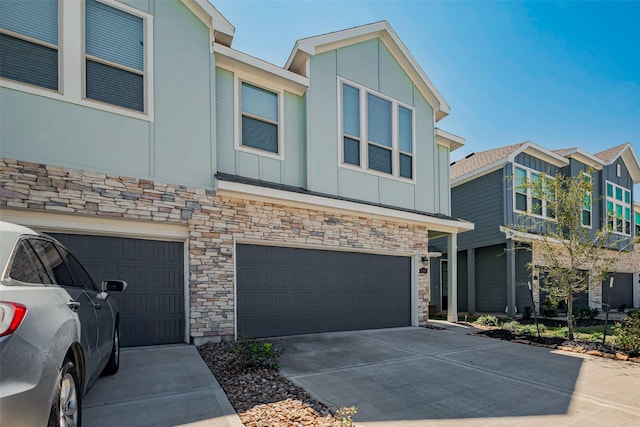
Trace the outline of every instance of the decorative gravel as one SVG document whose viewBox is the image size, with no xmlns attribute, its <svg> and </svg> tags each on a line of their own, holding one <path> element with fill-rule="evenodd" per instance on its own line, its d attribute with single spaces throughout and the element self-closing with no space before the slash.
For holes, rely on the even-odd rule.
<svg viewBox="0 0 640 427">
<path fill-rule="evenodd" d="M 305 390 L 297 386 L 287 379 L 276 370 L 265 368 L 243 368 L 234 362 L 233 347 L 238 344 L 231 342 L 223 342 L 214 344 L 208 344 L 198 347 L 199 353 L 225 392 L 230 402 L 238 414 L 243 424 L 248 427 L 279 426 L 330 426 L 339 424 L 327 406 L 311 397 Z"/>
</svg>

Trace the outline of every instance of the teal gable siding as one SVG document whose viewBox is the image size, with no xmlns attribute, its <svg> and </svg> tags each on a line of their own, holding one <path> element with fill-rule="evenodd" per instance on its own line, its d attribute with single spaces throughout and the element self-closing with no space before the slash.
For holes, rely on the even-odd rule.
<svg viewBox="0 0 640 427">
<path fill-rule="evenodd" d="M 38 95 L 4 87 L 0 88 L 0 140 L 0 156 L 13 159 L 155 180 L 178 184 L 211 187 L 215 172 L 213 147 L 215 143 L 211 118 L 214 107 L 211 69 L 214 61 L 209 49 L 209 29 L 179 1 L 154 2 L 129 0 L 125 3 L 153 16 L 153 120 L 147 120 L 106 111 L 56 98 Z"/>
<path fill-rule="evenodd" d="M 374 39 L 311 56 L 309 60 L 309 72 L 310 86 L 307 92 L 307 186 L 310 191 L 329 194 L 397 207 L 436 213 L 450 214 L 449 179 L 449 149 L 435 145 L 433 109 L 428 103 L 381 40 Z M 414 108 L 415 157 L 414 183 L 383 174 L 341 166 L 342 137 L 340 133 L 340 78 L 382 94 Z"/>
</svg>

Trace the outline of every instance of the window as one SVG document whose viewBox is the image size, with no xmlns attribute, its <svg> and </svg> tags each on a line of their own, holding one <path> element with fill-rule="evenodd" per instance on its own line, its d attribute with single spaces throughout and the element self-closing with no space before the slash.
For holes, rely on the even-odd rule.
<svg viewBox="0 0 640 427">
<path fill-rule="evenodd" d="M 583 204 L 582 209 L 582 225 L 590 228 L 592 225 L 592 198 L 590 192 L 586 192 L 584 196 Z M 592 180 L 590 175 L 583 173 L 582 176 L 585 182 L 591 187 L 591 182 Z"/>
<path fill-rule="evenodd" d="M 241 133 L 241 146 L 260 150 L 280 155 L 279 140 L 279 97 L 277 93 L 255 86 L 245 82 L 241 82 L 241 110 L 242 114 Z"/>
<path fill-rule="evenodd" d="M 634 215 L 635 229 L 635 234 L 636 236 L 640 236 L 640 212 L 636 212 Z"/>
<path fill-rule="evenodd" d="M 58 74 L 58 0 L 34 1 L 11 1 L 1 0 L 0 6 L 0 72 L 1 77 L 56 91 L 59 87 Z"/>
<path fill-rule="evenodd" d="M 608 229 L 613 232 L 626 235 L 631 235 L 631 191 L 608 181 L 606 183 L 606 197 L 607 223 Z"/>
<path fill-rule="evenodd" d="M 9 277 L 15 280 L 27 283 L 41 284 L 50 283 L 50 280 L 47 275 L 40 262 L 33 252 L 32 248 L 27 243 L 23 241 L 17 244 L 17 248 L 15 253 L 9 273 Z"/>
<path fill-rule="evenodd" d="M 136 16 L 94 0 L 87 0 L 85 10 L 85 69 L 86 97 L 92 99 L 139 111 L 145 111 L 144 92 L 144 20 L 140 17 Z"/>
<path fill-rule="evenodd" d="M 0 86 L 136 118 L 153 120 L 152 80 L 153 48 L 152 44 L 153 26 L 153 16 L 117 0 L 86 0 L 80 1 L 44 0 L 0 0 Z"/>
<path fill-rule="evenodd" d="M 54 245 L 54 244 L 48 241 L 39 239 L 30 239 L 29 243 L 30 243 L 33 249 L 44 266 L 48 274 L 48 276 L 55 279 L 55 283 L 64 286 L 74 286 L 71 274 Z"/>
<path fill-rule="evenodd" d="M 64 249 L 58 246 L 58 249 L 65 261 L 68 267 L 71 272 L 75 282 L 79 286 L 81 286 L 90 290 L 97 290 L 97 289 L 90 275 L 86 271 L 82 265 L 76 260 L 74 256 Z"/>
<path fill-rule="evenodd" d="M 514 202 L 515 210 L 546 218 L 555 218 L 555 214 L 552 209 L 551 204 L 547 202 L 552 200 L 553 196 L 540 181 L 542 177 L 541 173 L 517 166 L 514 169 Z M 529 186 L 528 184 L 538 185 L 542 192 L 546 192 L 546 197 L 542 198 L 540 194 Z"/>
<path fill-rule="evenodd" d="M 410 107 L 402 105 L 396 101 L 354 84 L 341 81 L 340 85 L 342 98 L 342 164 L 358 167 L 362 169 L 381 173 L 412 180 L 414 176 L 414 146 L 415 142 L 413 126 L 414 120 L 414 110 Z"/>
</svg>

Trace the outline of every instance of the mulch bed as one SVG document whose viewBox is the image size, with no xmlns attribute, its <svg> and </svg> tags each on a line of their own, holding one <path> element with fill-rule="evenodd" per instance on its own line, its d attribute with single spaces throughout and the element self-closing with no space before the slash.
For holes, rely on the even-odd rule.
<svg viewBox="0 0 640 427">
<path fill-rule="evenodd" d="M 488 337 L 530 345 L 562 350 L 619 360 L 640 363 L 640 354 L 627 353 L 610 345 L 606 345 L 599 341 L 595 341 L 579 339 L 570 342 L 567 338 L 555 337 L 544 337 L 516 335 L 512 331 L 493 327 L 475 333 L 478 335 L 484 335 Z M 543 323 L 547 326 L 565 326 L 567 322 L 545 319 L 539 323 Z M 599 320 L 595 319 L 588 325 L 601 324 Z M 580 326 L 588 326 L 581 321 Z M 555 325 L 554 322 L 560 322 Z"/>
<path fill-rule="evenodd" d="M 231 342 L 223 342 L 214 344 L 208 344 L 198 347 L 199 353 L 218 381 L 245 426 L 250 427 L 275 426 L 330 426 L 338 423 L 327 406 L 311 397 L 305 390 L 297 386 L 287 379 L 276 370 L 265 368 L 244 368 L 234 361 L 233 347 L 238 344 Z"/>
</svg>

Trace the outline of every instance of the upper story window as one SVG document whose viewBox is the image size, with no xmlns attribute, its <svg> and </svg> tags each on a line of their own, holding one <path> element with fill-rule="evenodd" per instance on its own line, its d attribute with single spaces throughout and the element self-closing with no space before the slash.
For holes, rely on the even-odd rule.
<svg viewBox="0 0 640 427">
<path fill-rule="evenodd" d="M 635 229 L 635 234 L 636 236 L 640 236 L 640 212 L 636 212 L 634 215 Z"/>
<path fill-rule="evenodd" d="M 85 10 L 85 89 L 87 98 L 104 102 L 139 111 L 144 111 L 145 102 L 144 77 L 144 22 L 142 18 L 94 0 L 87 0 Z"/>
<path fill-rule="evenodd" d="M 241 146 L 259 150 L 277 155 L 281 153 L 280 143 L 279 94 L 250 84 L 242 81 L 241 86 Z"/>
<path fill-rule="evenodd" d="M 0 77 L 55 91 L 59 89 L 59 53 L 58 4 L 57 0 L 37 1 L 8 1 L 2 0 L 0 4 L 0 68 Z"/>
<path fill-rule="evenodd" d="M 403 105 L 394 100 L 355 84 L 341 81 L 340 85 L 342 98 L 342 163 L 377 173 L 387 174 L 399 178 L 414 179 L 414 155 L 415 147 L 414 124 L 414 111 L 411 107 Z"/>
<path fill-rule="evenodd" d="M 516 211 L 527 213 L 533 215 L 552 219 L 556 217 L 549 201 L 553 200 L 553 195 L 549 193 L 545 187 L 544 182 L 540 182 L 541 178 L 541 173 L 519 166 L 514 167 L 514 206 Z M 539 187 L 541 192 L 547 192 L 544 198 L 540 192 L 533 189 L 532 187 Z"/>
<path fill-rule="evenodd" d="M 606 181 L 606 199 L 607 221 L 608 229 L 613 232 L 626 235 L 631 235 L 631 191 L 608 181 Z"/>
<path fill-rule="evenodd" d="M 586 192 L 584 196 L 583 204 L 582 209 L 582 225 L 590 228 L 592 225 L 592 198 L 590 192 Z M 583 173 L 582 176 L 586 183 L 587 182 L 591 188 L 592 179 L 590 175 Z"/>
<path fill-rule="evenodd" d="M 143 119 L 152 119 L 151 53 L 152 16 L 115 0 L 57 1 L 59 0 L 11 1 L 0 0 L 0 74 L 2 86 L 47 97 Z"/>
</svg>

